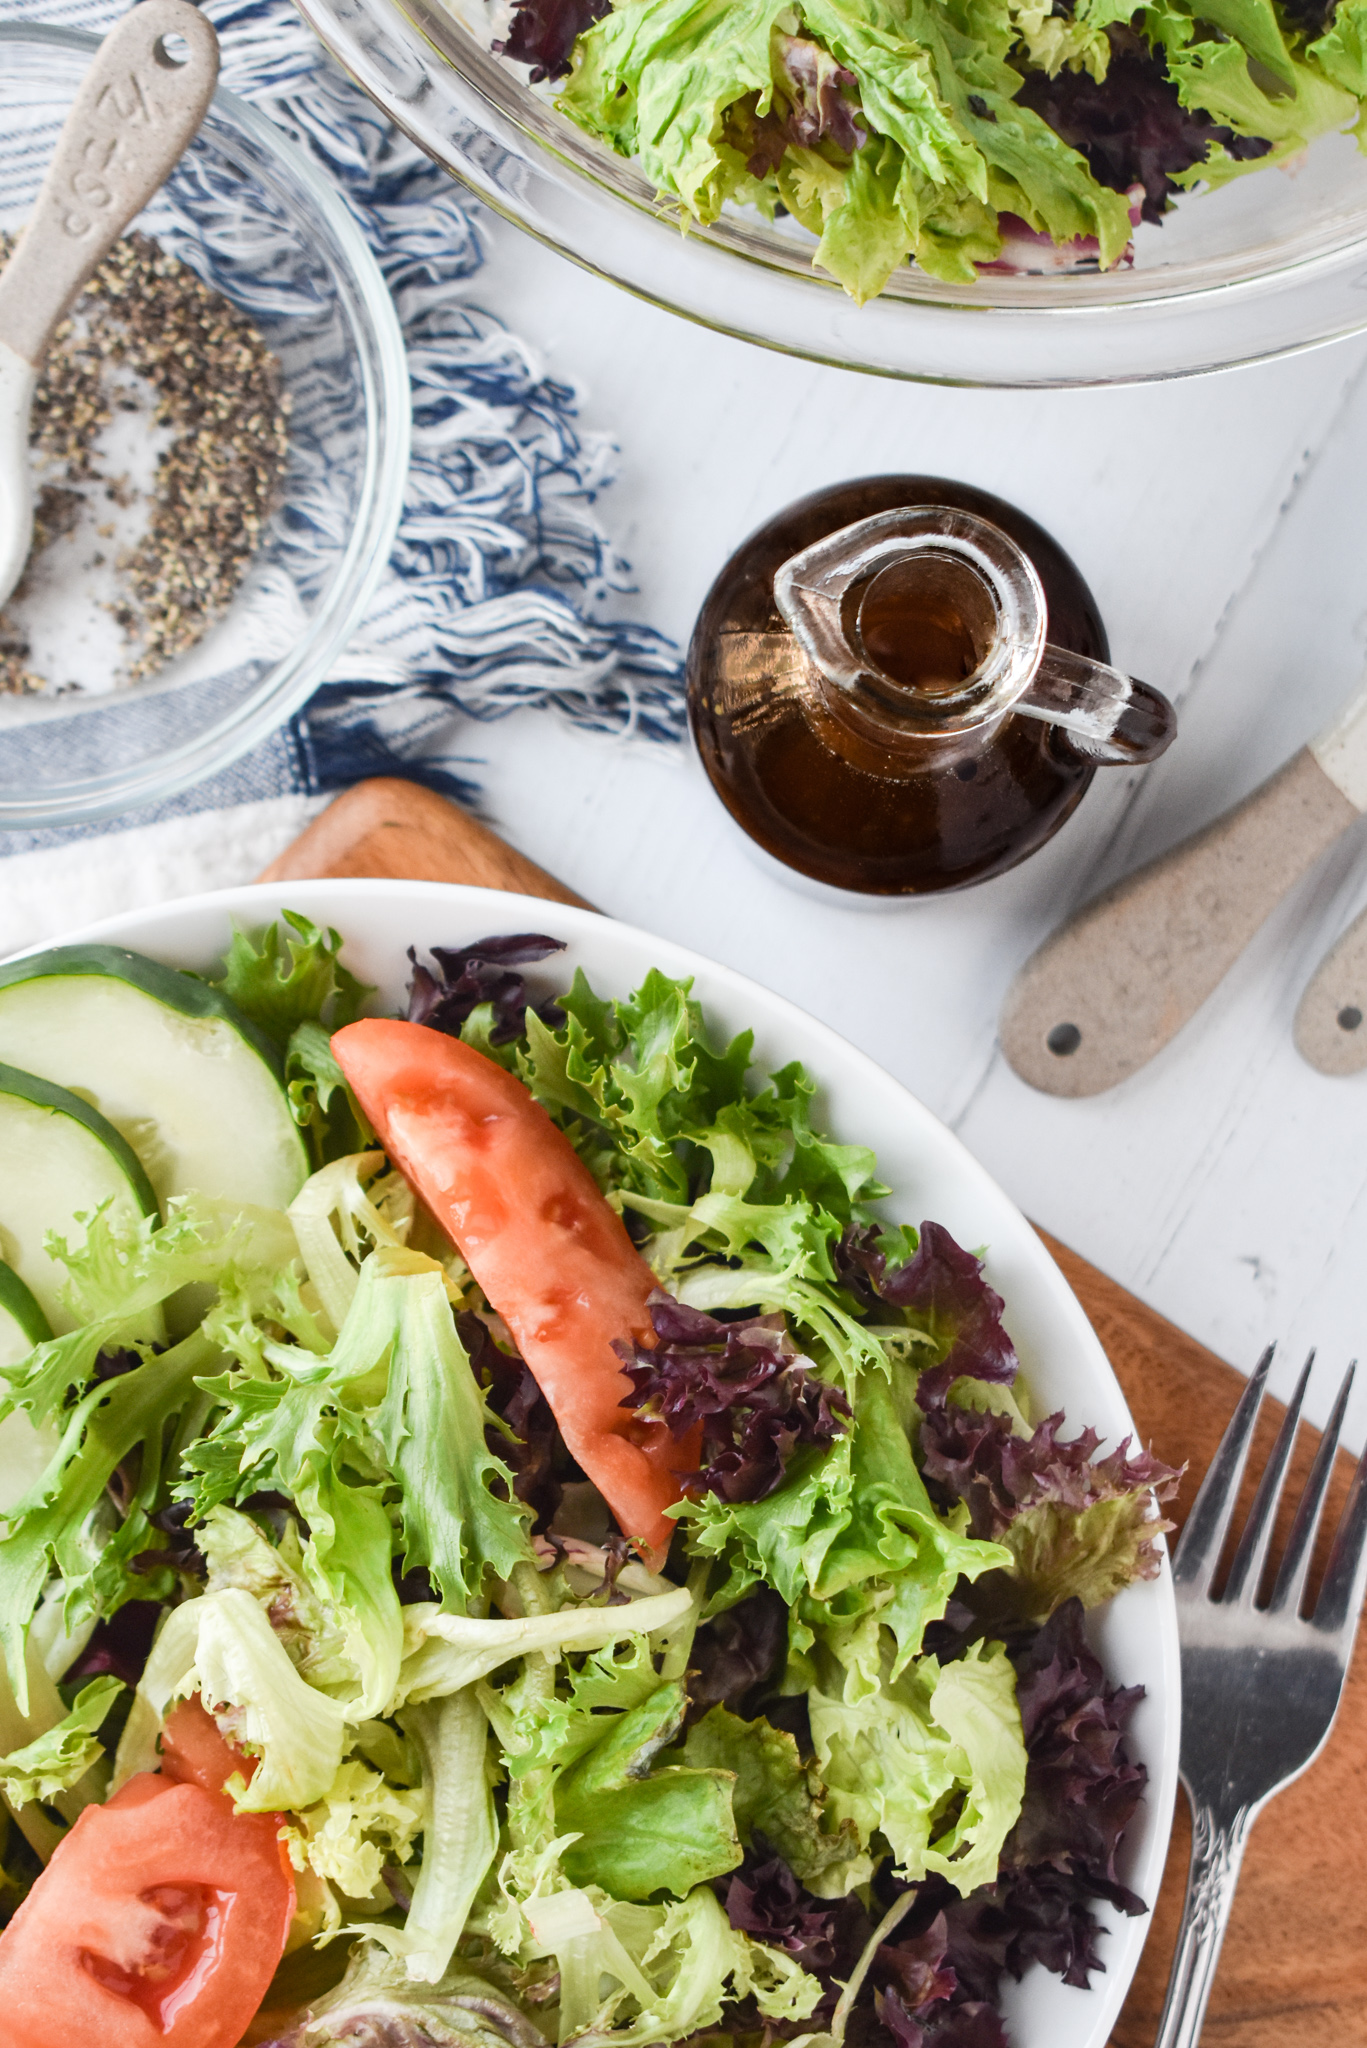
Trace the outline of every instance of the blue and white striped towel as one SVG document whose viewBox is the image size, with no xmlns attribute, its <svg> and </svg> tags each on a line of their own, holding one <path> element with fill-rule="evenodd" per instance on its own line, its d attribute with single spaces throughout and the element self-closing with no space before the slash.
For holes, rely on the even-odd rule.
<svg viewBox="0 0 1367 2048">
<path fill-rule="evenodd" d="M 456 773 L 463 721 L 496 719 L 523 707 L 550 707 L 581 727 L 675 742 L 684 727 L 681 673 L 676 648 L 651 628 L 611 618 L 611 594 L 629 588 L 628 571 L 591 508 L 610 476 L 614 444 L 576 426 L 573 388 L 546 375 L 532 347 L 466 300 L 465 287 L 482 262 L 477 215 L 467 194 L 395 129 L 330 60 L 288 0 L 202 0 L 221 37 L 224 83 L 259 106 L 327 171 L 358 218 L 393 293 L 408 347 L 415 432 L 404 512 L 388 570 L 357 634 L 322 689 L 273 738 L 225 771 L 166 804 L 94 826 L 56 832 L 0 833 L 0 853 L 16 855 L 178 816 L 341 788 L 368 774 L 401 772 L 467 798 L 475 788 Z M 9 0 L 6 15 L 102 33 L 123 10 L 120 0 Z M 0 950 L 28 934 L 0 920 Z"/>
</svg>

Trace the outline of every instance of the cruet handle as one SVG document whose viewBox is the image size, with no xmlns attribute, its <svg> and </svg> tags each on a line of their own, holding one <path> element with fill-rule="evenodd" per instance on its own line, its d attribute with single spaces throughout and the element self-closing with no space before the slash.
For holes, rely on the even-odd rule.
<svg viewBox="0 0 1367 2048">
<path fill-rule="evenodd" d="M 1117 669 L 1051 644 L 1045 644 L 1035 676 L 1013 706 L 1013 712 L 1061 727 L 1075 752 L 1096 765 L 1138 765 L 1153 761 L 1165 751 L 1177 733 L 1175 708 L 1159 691 Z"/>
</svg>

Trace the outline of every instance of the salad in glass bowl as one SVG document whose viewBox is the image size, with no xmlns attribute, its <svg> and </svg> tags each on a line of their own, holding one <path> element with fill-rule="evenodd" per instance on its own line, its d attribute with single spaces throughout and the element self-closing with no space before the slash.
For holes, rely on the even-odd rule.
<svg viewBox="0 0 1367 2048">
<path fill-rule="evenodd" d="M 1252 167 L 1288 162 L 1328 131 L 1359 130 L 1367 87 L 1367 5 L 1361 0 L 1217 0 L 1213 10 L 1167 0 L 1137 10 L 1095 0 L 773 0 L 619 0 L 518 0 L 496 49 L 529 65 L 531 79 L 559 79 L 558 110 L 639 167 L 683 222 L 713 223 L 727 204 L 756 207 L 768 221 L 785 212 L 819 239 L 812 260 L 863 304 L 908 260 L 947 284 L 976 283 L 981 267 L 1027 271 L 1085 265 L 1107 271 L 1129 257 L 1134 227 L 1161 221 L 1177 195 L 1193 185 L 1220 186 Z"/>
<path fill-rule="evenodd" d="M 1162 1506 L 1179 1477 L 1148 1454 L 1039 1412 L 981 1258 L 936 1221 L 892 1222 L 873 1152 L 824 1134 L 814 1078 L 798 1060 L 756 1076 L 751 1033 L 718 1035 L 684 977 L 654 968 L 628 996 L 555 974 L 560 939 L 522 932 L 415 953 L 402 1015 L 382 1015 L 336 933 L 288 911 L 199 975 L 113 943 L 65 946 L 0 967 L 0 1358 L 3 1362 L 0 1781 L 7 1808 L 0 1985 L 11 2046 L 371 2048 L 626 2048 L 709 2040 L 1031 2048 L 1006 2008 L 1018 1979 L 1096 1980 L 1112 1930 L 1140 1917 L 1132 1839 L 1149 1825 L 1148 1876 L 1162 1863 L 1130 1730 L 1145 1688 L 1103 1664 L 1097 1625 L 1162 1571 Z M 1164 1685 L 1164 1628 L 1147 1638 Z"/>
</svg>

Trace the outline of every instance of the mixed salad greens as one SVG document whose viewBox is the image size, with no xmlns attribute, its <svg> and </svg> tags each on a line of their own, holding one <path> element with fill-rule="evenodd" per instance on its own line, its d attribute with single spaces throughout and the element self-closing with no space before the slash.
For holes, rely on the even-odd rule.
<svg viewBox="0 0 1367 2048">
<path fill-rule="evenodd" d="M 11 2048 L 109 2047 L 636 2048 L 703 2039 L 1000 2048 L 999 1983 L 1038 1963 L 1080 1987 L 1101 1967 L 1096 1901 L 1141 1914 L 1116 1859 L 1146 1782 L 1123 1737 L 1142 1687 L 1112 1687 L 1087 1641 L 1083 1612 L 1155 1570 L 1174 1471 L 1036 1417 L 983 1265 L 937 1224 L 887 1226 L 874 1154 L 814 1126 L 814 1080 L 795 1064 L 755 1085 L 749 1035 L 716 1045 L 686 983 L 654 973 L 625 1001 L 574 985 L 533 1002 L 522 970 L 559 950 L 551 937 L 505 936 L 415 962 L 407 1021 L 361 1020 L 369 992 L 342 965 L 338 937 L 292 915 L 256 939 L 239 933 L 216 985 L 104 948 L 64 949 L 0 972 L 0 1060 L 38 1023 L 88 1018 L 86 1070 L 40 1080 L 50 1149 L 124 1127 L 163 1179 L 189 1095 L 137 1063 L 125 1020 L 168 1009 L 203 1071 L 199 1115 L 230 1171 L 244 1134 L 220 1115 L 234 1088 L 273 1074 L 285 1117 L 256 1172 L 269 1190 L 296 1141 L 295 1188 L 283 1206 L 206 1186 L 147 1202 L 109 1194 L 45 1248 L 58 1284 L 0 1266 L 0 1308 L 22 1332 L 3 1371 L 6 1452 L 37 1431 L 41 1475 L 6 1506 L 0 1545 L 0 1783 L 7 1815 L 0 1970 Z M 0 1066 L 0 1141 L 38 1114 L 32 1076 Z"/>
<path fill-rule="evenodd" d="M 1367 0 L 1158 0 L 1138 8 L 1105 0 L 516 0 L 507 34 L 494 47 L 530 66 L 532 79 L 565 79 L 556 106 L 619 154 L 633 158 L 683 224 L 714 222 L 728 202 L 792 216 L 820 240 L 812 260 L 863 304 L 909 259 L 937 279 L 971 284 L 984 266 L 1028 271 L 1091 264 L 1106 270 L 1127 258 L 1134 226 L 1160 220 L 1178 193 L 1293 159 L 1324 132 L 1350 130 L 1360 139 L 1367 86 Z"/>
</svg>

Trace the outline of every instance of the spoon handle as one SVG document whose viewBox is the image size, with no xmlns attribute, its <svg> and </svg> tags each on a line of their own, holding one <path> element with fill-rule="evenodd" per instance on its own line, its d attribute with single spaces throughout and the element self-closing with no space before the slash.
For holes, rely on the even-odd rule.
<svg viewBox="0 0 1367 2048">
<path fill-rule="evenodd" d="M 142 0 L 105 36 L 72 103 L 30 219 L 0 280 L 0 342 L 31 365 L 39 363 L 59 321 L 117 238 L 165 180 L 200 125 L 212 96 L 218 73 L 218 44 L 213 26 L 189 0 Z"/>
<path fill-rule="evenodd" d="M 1367 1067 L 1367 912 L 1363 912 L 1334 945 L 1305 988 L 1295 1016 L 1294 1037 L 1297 1049 L 1308 1063 L 1325 1075 L 1344 1076 L 1356 1073 Z"/>
<path fill-rule="evenodd" d="M 1359 815 L 1358 785 L 1319 741 L 1298 753 L 1265 784 L 1224 816 L 1097 899 L 1056 932 L 1022 969 L 1006 998 L 1000 1028 L 1002 1049 L 1012 1068 L 1031 1085 L 1056 1096 L 1083 1097 L 1112 1087 L 1146 1063 L 1192 1018 L 1284 895 Z"/>
</svg>

